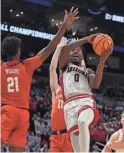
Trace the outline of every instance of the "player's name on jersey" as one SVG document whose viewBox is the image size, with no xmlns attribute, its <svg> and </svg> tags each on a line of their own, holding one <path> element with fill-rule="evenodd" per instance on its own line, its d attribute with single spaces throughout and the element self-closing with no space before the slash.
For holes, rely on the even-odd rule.
<svg viewBox="0 0 124 153">
<path fill-rule="evenodd" d="M 31 36 L 33 37 L 45 39 L 52 40 L 55 35 L 47 33 L 34 30 L 30 29 L 28 29 L 24 28 L 11 25 L 12 26 L 10 26 L 6 24 L 0 24 L 0 29 L 1 31 L 5 31 L 13 33 L 22 34 L 22 35 Z"/>
<path fill-rule="evenodd" d="M 5 69 L 6 74 L 19 74 L 19 69 Z"/>
<path fill-rule="evenodd" d="M 84 71 L 80 69 L 77 67 L 70 67 L 67 69 L 67 73 L 73 71 L 75 71 L 82 74 L 83 76 L 88 77 L 88 75 L 86 69 L 84 69 Z"/>
</svg>

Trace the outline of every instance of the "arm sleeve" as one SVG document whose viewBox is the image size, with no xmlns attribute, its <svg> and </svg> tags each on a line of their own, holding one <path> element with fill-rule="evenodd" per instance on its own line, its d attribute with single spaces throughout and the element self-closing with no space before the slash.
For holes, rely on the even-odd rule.
<svg viewBox="0 0 124 153">
<path fill-rule="evenodd" d="M 35 57 L 29 58 L 23 61 L 24 66 L 25 64 L 26 69 L 30 70 L 30 72 L 32 72 L 42 64 L 42 63 L 41 59 L 37 56 L 33 56 Z"/>
</svg>

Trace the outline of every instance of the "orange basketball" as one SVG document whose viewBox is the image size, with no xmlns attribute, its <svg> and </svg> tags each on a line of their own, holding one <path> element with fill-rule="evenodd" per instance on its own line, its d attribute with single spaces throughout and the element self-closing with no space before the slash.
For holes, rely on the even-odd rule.
<svg viewBox="0 0 124 153">
<path fill-rule="evenodd" d="M 97 54 L 101 56 L 101 54 L 105 51 L 111 46 L 113 46 L 113 41 L 111 37 L 105 34 L 101 34 L 97 36 L 94 40 L 92 45 L 95 52 Z"/>
</svg>

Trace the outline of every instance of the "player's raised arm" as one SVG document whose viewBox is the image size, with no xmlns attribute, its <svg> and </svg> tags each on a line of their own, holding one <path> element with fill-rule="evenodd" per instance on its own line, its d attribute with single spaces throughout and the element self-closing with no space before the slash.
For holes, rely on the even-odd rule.
<svg viewBox="0 0 124 153">
<path fill-rule="evenodd" d="M 54 40 L 51 40 L 47 47 L 46 47 L 40 51 L 37 55 L 37 57 L 38 55 L 43 63 L 44 61 L 56 48 L 62 37 L 66 30 L 73 22 L 79 18 L 80 17 L 77 17 L 78 12 L 78 8 L 74 9 L 74 7 L 72 7 L 69 13 L 65 10 L 65 15 L 63 23 L 61 27 L 56 35 L 53 39 Z"/>
<path fill-rule="evenodd" d="M 94 34 L 90 36 L 85 37 L 79 40 L 69 44 L 65 45 L 65 47 L 63 47 L 60 57 L 59 62 L 59 68 L 62 69 L 66 67 L 68 63 L 69 55 L 70 51 L 71 51 L 76 48 L 76 47 L 84 44 L 90 42 L 91 43 L 99 33 L 98 34 Z"/>
<path fill-rule="evenodd" d="M 108 50 L 108 51 L 103 52 L 102 56 L 100 57 L 100 61 L 97 69 L 96 74 L 92 73 L 92 71 L 89 71 L 89 83 L 91 88 L 97 89 L 99 86 L 102 80 L 103 73 L 105 61 L 107 60 L 111 53 L 112 53 L 113 49 L 111 46 Z"/>
<path fill-rule="evenodd" d="M 55 51 L 51 61 L 50 67 L 49 72 L 50 70 L 50 86 L 52 94 L 55 95 L 57 90 L 59 86 L 58 82 L 58 78 L 56 70 L 57 70 L 58 60 L 60 53 L 63 47 L 67 44 L 67 40 L 65 39 L 66 40 L 61 40 L 61 41 L 58 45 L 56 51 Z"/>
</svg>

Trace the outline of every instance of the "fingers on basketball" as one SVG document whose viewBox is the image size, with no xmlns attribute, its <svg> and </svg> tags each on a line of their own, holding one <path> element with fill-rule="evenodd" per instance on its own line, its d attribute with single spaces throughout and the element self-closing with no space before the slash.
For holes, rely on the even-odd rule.
<svg viewBox="0 0 124 153">
<path fill-rule="evenodd" d="M 100 56 L 104 53 L 102 52 L 107 52 L 107 54 L 111 54 L 113 50 L 113 42 L 110 36 L 103 34 L 102 35 L 98 35 L 94 40 L 92 46 L 93 44 L 93 48 L 96 54 L 98 54 Z"/>
</svg>

